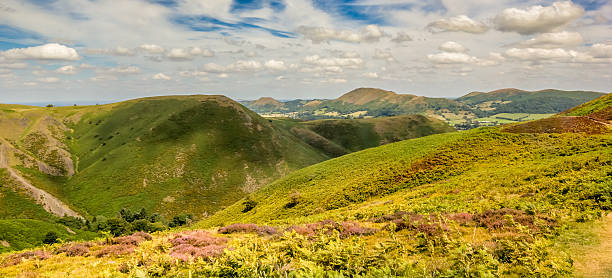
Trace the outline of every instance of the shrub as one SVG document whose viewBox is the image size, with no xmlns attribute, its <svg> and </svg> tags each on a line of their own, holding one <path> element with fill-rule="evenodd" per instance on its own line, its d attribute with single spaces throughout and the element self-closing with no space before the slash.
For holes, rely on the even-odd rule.
<svg viewBox="0 0 612 278">
<path fill-rule="evenodd" d="M 72 229 L 82 229 L 84 225 L 84 223 L 82 219 L 76 217 L 70 216 L 67 216 L 60 218 L 57 222 Z"/>
<path fill-rule="evenodd" d="M 228 239 L 224 238 L 216 237 L 205 231 L 196 230 L 196 231 L 187 232 L 180 234 L 176 235 L 170 242 L 173 246 L 183 245 L 184 244 L 188 244 L 193 246 L 197 246 L 201 247 L 211 245 L 221 245 L 226 243 Z"/>
<path fill-rule="evenodd" d="M 96 252 L 95 256 L 99 258 L 100 257 L 113 256 L 117 256 L 129 254 L 133 252 L 135 248 L 135 245 L 127 244 L 119 244 L 115 245 L 112 245 L 106 246 Z"/>
<path fill-rule="evenodd" d="M 63 246 L 56 250 L 56 254 L 64 253 L 68 256 L 70 257 L 79 256 L 87 256 L 89 253 L 89 249 L 92 245 L 91 243 L 87 242 L 83 243 L 78 243 L 68 244 Z"/>
<path fill-rule="evenodd" d="M 255 224 L 245 224 L 235 223 L 237 224 L 232 224 L 225 227 L 219 228 L 218 232 L 223 234 L 242 233 L 255 233 L 259 235 L 272 235 L 277 234 L 276 228 L 269 226 L 259 226 Z"/>
<path fill-rule="evenodd" d="M 137 232 L 129 236 L 118 237 L 113 239 L 112 242 L 114 244 L 124 244 L 137 246 L 138 245 L 142 242 L 146 240 L 152 240 L 152 236 L 150 234 L 142 232 Z"/>
<path fill-rule="evenodd" d="M 49 258 L 52 256 L 49 253 L 41 250 L 38 250 L 34 251 L 29 251 L 10 255 L 7 257 L 1 267 L 5 267 L 20 264 L 23 260 L 28 259 L 33 259 L 44 260 Z"/>
<path fill-rule="evenodd" d="M 290 201 L 283 207 L 288 208 L 292 208 L 296 206 L 300 201 L 302 197 L 300 193 L 296 191 L 293 191 L 289 196 Z"/>
<path fill-rule="evenodd" d="M 193 215 L 189 214 L 179 214 L 181 215 L 174 216 L 172 220 L 169 225 L 171 227 L 175 227 L 191 224 L 193 220 Z"/>
<path fill-rule="evenodd" d="M 170 253 L 171 256 L 182 261 L 188 261 L 195 258 L 200 258 L 207 259 L 221 255 L 226 247 L 227 239 L 218 237 L 216 237 L 205 231 L 192 231 L 177 235 L 169 242 L 174 246 Z"/>
<path fill-rule="evenodd" d="M 247 198 L 243 203 L 244 207 L 245 206 L 242 211 L 244 213 L 248 212 L 255 208 L 256 207 L 258 203 L 250 198 L 251 197 L 247 197 Z"/>
<path fill-rule="evenodd" d="M 58 234 L 54 231 L 49 231 L 51 232 L 46 233 L 44 238 L 43 239 L 43 244 L 53 244 L 58 242 L 58 238 L 59 238 Z"/>
<path fill-rule="evenodd" d="M 339 232 L 340 237 L 344 238 L 352 236 L 357 236 L 370 235 L 374 233 L 379 230 L 372 228 L 364 227 L 359 224 L 355 222 L 346 222 L 338 223 L 332 220 L 324 220 L 319 222 L 307 224 L 303 226 L 292 226 L 286 229 L 286 231 L 294 231 L 299 234 L 305 236 L 312 236 L 323 233 L 324 234 L 331 235 L 335 231 Z"/>
</svg>

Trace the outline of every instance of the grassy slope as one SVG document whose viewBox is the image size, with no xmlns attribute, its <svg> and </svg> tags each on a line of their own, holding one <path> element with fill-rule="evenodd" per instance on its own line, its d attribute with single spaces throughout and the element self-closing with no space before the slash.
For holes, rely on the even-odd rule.
<svg viewBox="0 0 612 278">
<path fill-rule="evenodd" d="M 32 199 L 22 192 L 16 183 L 9 179 L 5 169 L 0 169 L 0 241 L 4 241 L 8 243 L 8 247 L 0 243 L 0 253 L 8 251 L 30 248 L 40 245 L 44 237 L 47 232 L 54 231 L 59 235 L 60 239 L 68 241 L 83 239 L 90 239 L 96 236 L 96 233 L 85 232 L 77 230 L 75 234 L 70 234 L 63 225 L 56 224 L 57 217 L 48 213 Z"/>
<path fill-rule="evenodd" d="M 56 196 L 84 215 L 112 215 L 125 206 L 136 210 L 142 207 L 169 215 L 188 212 L 198 215 L 215 212 L 243 197 L 260 186 L 297 169 L 352 151 L 403 139 L 452 130 L 443 123 L 420 116 L 408 116 L 384 119 L 308 123 L 278 120 L 266 120 L 231 100 L 221 96 L 182 96 L 148 98 L 107 105 L 47 108 L 3 105 L 3 112 L 16 120 L 3 122 L 5 131 L 20 125 L 20 131 L 2 134 L 15 145 L 29 153 L 37 152 L 46 146 L 38 144 L 32 152 L 22 146 L 20 139 L 27 138 L 35 127 L 40 129 L 42 119 L 51 118 L 65 125 L 65 131 L 56 136 L 66 150 L 70 150 L 77 174 L 71 177 L 43 174 L 33 165 L 11 163 L 32 183 Z M 337 145 L 337 151 L 330 151 L 309 141 L 295 132 L 295 127 L 322 132 L 327 138 L 322 137 L 325 144 Z M 21 123 L 23 117 L 27 122 Z"/>
<path fill-rule="evenodd" d="M 170 215 L 185 211 L 195 213 L 212 212 L 252 191 L 261 184 L 292 170 L 326 159 L 326 157 L 298 141 L 289 134 L 276 128 L 261 117 L 224 97 L 151 98 L 123 103 L 108 112 L 85 115 L 74 128 L 71 146 L 79 160 L 79 173 L 58 190 L 77 206 L 85 208 L 91 214 L 112 214 L 122 207 L 143 207 L 163 212 Z"/>
<path fill-rule="evenodd" d="M 496 109 L 491 114 L 504 113 L 557 113 L 589 101 L 602 95 L 603 93 L 587 91 L 566 91 L 550 89 L 532 92 L 514 89 L 504 89 L 487 93 L 475 92 L 458 98 L 457 101 L 473 106 L 493 101 L 511 101 L 508 103 L 503 103 L 493 104 L 491 107 Z"/>
<path fill-rule="evenodd" d="M 314 147 L 333 157 L 368 148 L 399 141 L 434 134 L 454 131 L 454 129 L 441 121 L 420 115 L 404 115 L 400 116 L 368 119 L 319 120 L 302 122 L 298 121 L 284 120 L 274 120 L 288 129 L 299 138 Z"/>
</svg>

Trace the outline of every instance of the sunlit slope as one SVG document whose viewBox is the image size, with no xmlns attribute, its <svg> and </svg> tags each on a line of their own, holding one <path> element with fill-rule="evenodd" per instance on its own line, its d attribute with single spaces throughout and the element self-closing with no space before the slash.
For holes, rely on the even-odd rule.
<svg viewBox="0 0 612 278">
<path fill-rule="evenodd" d="M 610 134 L 589 136 L 581 134 L 552 134 L 528 133 L 516 134 L 503 132 L 498 128 L 488 128 L 459 133 L 440 134 L 401 142 L 370 149 L 321 163 L 296 172 L 255 192 L 251 199 L 259 203 L 251 212 L 243 213 L 244 204 L 240 202 L 202 222 L 200 226 L 214 226 L 233 222 L 278 223 L 306 222 L 315 219 L 334 218 L 339 219 L 372 217 L 382 213 L 389 213 L 399 209 L 420 213 L 478 212 L 488 209 L 507 207 L 536 210 L 543 213 L 561 212 L 577 217 L 592 210 L 609 209 L 612 186 L 612 138 Z M 297 205 L 287 206 L 295 197 L 299 196 Z"/>
<path fill-rule="evenodd" d="M 266 120 L 231 100 L 221 96 L 196 96 L 192 97 L 168 97 L 143 99 L 122 103 L 107 112 L 97 112 L 84 115 L 74 127 L 69 144 L 78 160 L 78 173 L 57 190 L 76 206 L 84 208 L 91 214 L 111 214 L 123 207 L 139 208 L 144 207 L 170 215 L 182 212 L 189 212 L 199 214 L 214 211 L 266 183 L 291 171 L 327 159 L 323 155 L 297 140 L 288 133 L 275 127 Z"/>
</svg>

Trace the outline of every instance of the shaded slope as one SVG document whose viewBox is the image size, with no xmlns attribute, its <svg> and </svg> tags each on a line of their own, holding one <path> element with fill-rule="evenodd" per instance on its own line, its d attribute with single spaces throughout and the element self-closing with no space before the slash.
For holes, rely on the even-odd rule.
<svg viewBox="0 0 612 278">
<path fill-rule="evenodd" d="M 420 115 L 402 115 L 404 116 L 387 117 L 368 119 L 336 120 L 320 120 L 303 122 L 295 126 L 290 130 L 297 136 L 314 147 L 322 149 L 331 156 L 335 156 L 361 150 L 407 139 L 416 138 L 433 134 L 455 131 L 454 129 L 441 121 Z M 340 149 L 335 148 L 336 145 Z"/>
</svg>

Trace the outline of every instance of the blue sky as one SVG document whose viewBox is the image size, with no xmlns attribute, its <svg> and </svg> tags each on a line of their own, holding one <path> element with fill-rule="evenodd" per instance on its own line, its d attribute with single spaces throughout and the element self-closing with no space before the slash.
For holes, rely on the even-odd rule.
<svg viewBox="0 0 612 278">
<path fill-rule="evenodd" d="M 612 52 L 612 2 L 603 0 L 552 1 L 518 0 L 421 1 L 411 0 L 352 0 L 334 1 L 312 0 L 145 0 L 120 1 L 99 0 L 2 0 L 0 4 L 0 102 L 93 101 L 115 100 L 154 95 L 197 93 L 220 93 L 239 99 L 252 99 L 267 95 L 281 99 L 304 98 L 334 98 L 356 87 L 375 87 L 418 95 L 454 97 L 474 91 L 485 91 L 508 87 L 527 89 L 553 88 L 610 91 Z"/>
</svg>

